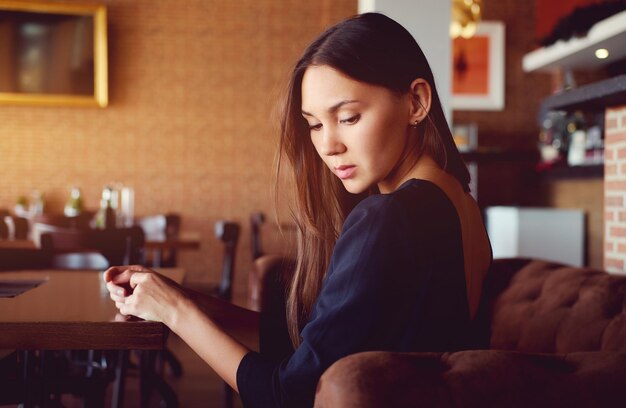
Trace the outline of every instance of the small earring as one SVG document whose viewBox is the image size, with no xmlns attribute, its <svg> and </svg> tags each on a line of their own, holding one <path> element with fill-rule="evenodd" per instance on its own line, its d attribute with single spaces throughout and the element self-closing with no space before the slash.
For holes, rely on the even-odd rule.
<svg viewBox="0 0 626 408">
<path fill-rule="evenodd" d="M 413 127 L 417 127 L 419 123 L 419 120 L 414 120 L 416 121 L 412 124 L 410 125 Z"/>
</svg>

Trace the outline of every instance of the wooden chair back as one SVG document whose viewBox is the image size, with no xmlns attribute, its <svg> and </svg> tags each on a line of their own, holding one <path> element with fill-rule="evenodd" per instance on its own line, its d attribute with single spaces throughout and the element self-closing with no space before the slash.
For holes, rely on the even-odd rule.
<svg viewBox="0 0 626 408">
<path fill-rule="evenodd" d="M 290 222 L 281 222 L 280 224 L 275 221 L 268 221 L 264 212 L 255 212 L 250 215 L 250 220 L 251 256 L 253 261 L 267 254 L 280 254 L 286 257 L 291 257 L 295 256 L 296 244 L 296 227 L 294 223 Z"/>
<path fill-rule="evenodd" d="M 0 248 L 0 271 L 26 270 L 47 269 L 51 267 L 51 254 L 48 252 L 38 248 Z"/>
<path fill-rule="evenodd" d="M 13 238 L 16 239 L 23 240 L 28 239 L 29 231 L 29 222 L 26 218 L 14 215 L 10 215 L 9 218 L 13 225 Z"/>
<path fill-rule="evenodd" d="M 147 239 L 165 240 L 178 238 L 180 234 L 181 218 L 180 214 L 171 213 L 166 214 L 161 214 L 138 217 L 135 223 L 141 227 Z M 177 252 L 174 248 L 170 250 L 163 250 L 158 254 L 159 266 L 164 267 L 173 267 L 177 266 Z M 147 254 L 145 261 L 148 266 L 153 266 L 151 260 L 155 258 Z"/>
<path fill-rule="evenodd" d="M 251 214 L 250 218 L 251 238 L 251 252 L 253 261 L 260 257 L 264 254 L 262 246 L 261 232 L 261 228 L 265 221 L 265 214 L 261 212 L 256 212 Z"/>
<path fill-rule="evenodd" d="M 58 267 L 73 269 L 102 269 L 102 263 L 93 259 L 93 252 L 99 253 L 106 259 L 108 266 L 134 264 L 143 263 L 143 253 L 145 241 L 143 230 L 137 226 L 126 228 L 103 230 L 91 230 L 67 229 L 47 226 L 41 235 L 40 240 L 41 249 L 53 253 L 53 264 Z M 83 265 L 97 265 L 92 268 Z M 75 256 L 69 257 L 70 252 Z M 84 254 L 81 258 L 78 254 Z M 63 260 L 67 258 L 67 263 Z"/>
<path fill-rule="evenodd" d="M 218 239 L 224 243 L 224 254 L 222 266 L 222 274 L 217 293 L 219 297 L 228 301 L 232 300 L 232 287 L 235 271 L 236 250 L 240 234 L 240 226 L 237 222 L 219 221 L 215 225 L 215 234 Z"/>
<path fill-rule="evenodd" d="M 0 239 L 8 239 L 9 235 L 9 231 L 8 226 L 5 220 L 5 217 L 0 216 Z"/>
<path fill-rule="evenodd" d="M 79 229 L 87 229 L 91 228 L 91 222 L 94 217 L 94 212 L 85 211 L 78 215 L 73 217 L 69 217 L 62 214 L 41 214 L 33 217 L 33 223 L 42 224 L 64 228 Z"/>
</svg>

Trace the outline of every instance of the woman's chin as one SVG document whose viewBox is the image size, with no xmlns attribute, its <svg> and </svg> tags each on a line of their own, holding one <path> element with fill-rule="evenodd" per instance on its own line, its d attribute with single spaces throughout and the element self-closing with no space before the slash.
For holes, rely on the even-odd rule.
<svg viewBox="0 0 626 408">
<path fill-rule="evenodd" d="M 369 186 L 365 185 L 364 183 L 360 183 L 355 180 L 351 179 L 344 179 L 346 180 L 342 180 L 342 183 L 347 192 L 357 195 L 362 193 L 369 189 Z"/>
</svg>

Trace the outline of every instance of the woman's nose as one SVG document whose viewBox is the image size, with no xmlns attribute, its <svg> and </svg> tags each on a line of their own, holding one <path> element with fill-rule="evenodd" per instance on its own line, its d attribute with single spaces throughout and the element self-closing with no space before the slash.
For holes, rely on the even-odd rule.
<svg viewBox="0 0 626 408">
<path fill-rule="evenodd" d="M 326 128 L 323 132 L 321 149 L 321 153 L 327 156 L 333 156 L 345 152 L 346 148 L 341 139 L 335 130 Z"/>
</svg>

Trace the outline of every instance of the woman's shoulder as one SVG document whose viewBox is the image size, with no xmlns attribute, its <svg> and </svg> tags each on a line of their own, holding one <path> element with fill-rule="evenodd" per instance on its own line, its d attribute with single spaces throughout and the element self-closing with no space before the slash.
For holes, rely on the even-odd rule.
<svg viewBox="0 0 626 408">
<path fill-rule="evenodd" d="M 364 199 L 356 206 L 351 214 L 355 212 L 362 212 L 375 214 L 379 214 L 387 212 L 395 213 L 403 209 L 407 209 L 413 212 L 417 209 L 427 210 L 428 209 L 454 208 L 452 203 L 443 190 L 431 181 L 420 179 L 410 179 L 404 183 L 396 190 L 387 194 L 378 194 L 372 195 Z"/>
<path fill-rule="evenodd" d="M 425 220 L 430 221 L 441 219 L 458 218 L 456 211 L 453 204 L 445 193 L 435 184 L 427 180 L 415 179 L 410 179 L 393 192 L 386 194 L 375 194 L 364 199 L 352 210 L 345 222 L 345 226 L 349 226 L 363 222 L 369 222 L 375 220 L 386 225 L 392 225 L 397 223 L 418 222 Z"/>
</svg>

